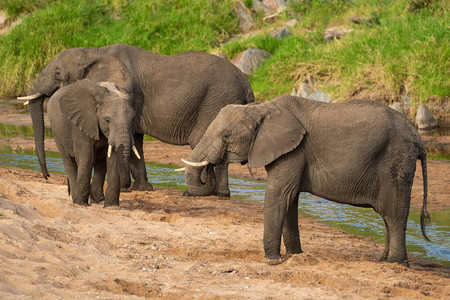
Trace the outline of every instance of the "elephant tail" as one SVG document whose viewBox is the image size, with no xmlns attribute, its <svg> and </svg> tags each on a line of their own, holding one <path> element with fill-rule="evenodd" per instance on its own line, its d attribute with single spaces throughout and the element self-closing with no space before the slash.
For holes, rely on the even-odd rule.
<svg viewBox="0 0 450 300">
<path fill-rule="evenodd" d="M 421 164 L 423 179 L 423 203 L 420 218 L 421 230 L 423 235 L 426 240 L 431 242 L 431 241 L 427 236 L 425 230 L 425 223 L 429 223 L 431 219 L 429 214 L 427 211 L 427 169 L 426 156 L 426 152 L 424 151 L 420 154 L 419 159 L 421 160 Z"/>
<path fill-rule="evenodd" d="M 70 186 L 70 181 L 68 177 L 67 176 L 67 181 L 68 193 L 69 197 L 71 193 Z"/>
</svg>

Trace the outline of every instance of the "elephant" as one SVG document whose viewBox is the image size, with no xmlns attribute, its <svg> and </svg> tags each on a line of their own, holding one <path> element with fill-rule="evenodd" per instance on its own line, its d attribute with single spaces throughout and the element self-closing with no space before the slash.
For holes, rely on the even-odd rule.
<svg viewBox="0 0 450 300">
<path fill-rule="evenodd" d="M 135 144 L 139 152 L 143 157 L 143 135 L 146 134 L 164 142 L 177 145 L 189 145 L 193 149 L 200 140 L 209 124 L 215 117 L 221 108 L 229 104 L 245 104 L 254 102 L 254 95 L 246 76 L 235 66 L 225 59 L 207 53 L 195 51 L 184 52 L 174 55 L 161 55 L 130 45 L 117 44 L 96 48 L 75 48 L 65 50 L 49 63 L 33 83 L 27 96 L 18 98 L 29 100 L 29 107 L 32 118 L 37 153 L 44 178 L 49 176 L 45 165 L 43 125 L 43 98 L 50 96 L 60 87 L 85 78 L 90 79 L 95 82 L 104 81 L 114 82 L 118 88 L 131 93 L 133 97 L 133 105 L 136 117 L 134 121 L 136 128 Z M 136 190 L 153 190 L 152 186 L 148 181 L 144 160 L 139 160 L 132 156 L 129 167 L 135 181 L 132 188 Z M 228 164 L 216 165 L 214 174 L 217 184 L 213 190 L 206 191 L 206 193 L 229 197 L 228 178 Z"/>
<path fill-rule="evenodd" d="M 50 98 L 47 107 L 49 120 L 56 144 L 68 175 L 69 191 L 72 195 L 73 202 L 80 205 L 88 206 L 89 195 L 96 204 L 104 201 L 104 207 L 119 206 L 120 182 L 125 181 L 125 185 L 130 184 L 130 172 L 120 167 L 123 163 L 119 154 L 121 147 L 112 147 L 116 145 L 127 143 L 124 139 L 129 139 L 130 133 L 133 129 L 122 124 L 130 124 L 135 115 L 134 110 L 130 101 L 131 95 L 118 89 L 113 82 L 94 83 L 88 79 L 84 79 L 58 89 Z M 103 195 L 103 187 L 107 169 L 108 171 L 108 180 L 106 195 Z M 91 185 L 91 174 L 94 167 L 94 173 Z"/>
<path fill-rule="evenodd" d="M 423 142 L 417 131 L 404 116 L 383 104 L 368 100 L 353 100 L 342 103 L 325 103 L 287 95 L 281 95 L 263 104 L 228 105 L 221 110 L 187 160 L 185 170 L 186 182 L 190 182 L 194 189 L 201 182 L 195 169 L 204 168 L 211 164 L 230 163 L 247 163 L 250 168 L 265 167 L 267 174 L 267 184 L 264 203 L 264 235 L 263 239 L 265 258 L 270 265 L 284 262 L 280 254 L 281 236 L 283 239 L 287 256 L 302 253 L 298 224 L 298 200 L 300 192 L 306 192 L 336 202 L 362 207 L 371 207 L 383 218 L 386 228 L 386 242 L 381 261 L 395 262 L 408 266 L 405 236 L 410 204 L 412 186 L 417 160 L 421 160 L 424 194 L 421 216 L 421 227 L 424 237 L 429 240 L 425 232 L 425 220 L 430 218 L 427 209 L 427 182 L 426 153 Z"/>
</svg>

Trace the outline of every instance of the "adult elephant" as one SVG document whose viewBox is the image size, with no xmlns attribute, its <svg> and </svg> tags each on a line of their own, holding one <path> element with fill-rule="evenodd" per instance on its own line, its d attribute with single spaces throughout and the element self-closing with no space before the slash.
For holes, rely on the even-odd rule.
<svg viewBox="0 0 450 300">
<path fill-rule="evenodd" d="M 135 140 L 139 153 L 143 156 L 143 133 L 165 142 L 178 145 L 190 145 L 193 149 L 221 108 L 229 104 L 246 104 L 254 101 L 254 96 L 250 85 L 245 76 L 232 64 L 225 59 L 205 53 L 193 51 L 172 55 L 162 55 L 129 45 L 116 44 L 98 48 L 75 48 L 64 51 L 49 63 L 34 82 L 29 92 L 30 96 L 22 98 L 30 100 L 30 111 L 33 121 L 36 149 L 44 178 L 49 176 L 45 164 L 44 147 L 43 98 L 50 96 L 60 87 L 84 78 L 88 78 L 95 82 L 106 81 L 114 82 L 121 89 L 132 92 L 134 109 L 136 114 L 136 136 Z M 144 161 L 131 157 L 131 171 L 135 180 L 132 189 L 143 190 L 152 190 L 152 185 L 148 183 Z M 221 196 L 229 196 L 227 164 L 220 164 L 215 167 L 217 185 L 212 189 L 204 190 L 201 194 L 215 194 Z M 127 72 L 122 72 L 124 65 Z"/>
<path fill-rule="evenodd" d="M 424 145 L 417 131 L 401 114 L 386 106 L 373 101 L 350 101 L 340 104 L 329 104 L 286 95 L 282 95 L 269 102 L 257 105 L 231 105 L 222 109 L 186 162 L 190 166 L 186 167 L 186 182 L 198 182 L 196 166 L 212 164 L 246 162 L 253 168 L 265 166 L 268 175 L 264 206 L 264 243 L 265 257 L 271 265 L 282 262 L 280 254 L 281 236 L 283 236 L 287 254 L 302 253 L 298 225 L 298 198 L 300 192 L 307 192 L 337 202 L 363 207 L 371 207 L 382 216 L 386 226 L 386 243 L 382 260 L 408 265 L 405 238 L 406 228 L 410 205 L 411 191 L 417 159 L 421 159 L 424 184 L 424 196 L 421 217 L 422 232 L 425 237 L 424 219 L 429 217 L 426 209 L 427 187 L 426 156 Z"/>
</svg>

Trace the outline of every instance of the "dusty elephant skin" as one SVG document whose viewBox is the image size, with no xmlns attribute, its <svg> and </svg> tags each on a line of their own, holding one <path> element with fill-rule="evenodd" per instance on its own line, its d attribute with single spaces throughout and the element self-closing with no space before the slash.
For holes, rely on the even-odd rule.
<svg viewBox="0 0 450 300">
<path fill-rule="evenodd" d="M 422 161 L 424 196 L 421 217 L 422 231 L 425 237 L 424 219 L 429 217 L 426 209 L 427 187 L 426 155 L 423 143 L 415 128 L 398 112 L 377 102 L 365 100 L 351 101 L 340 104 L 328 104 L 291 96 L 283 95 L 263 104 L 231 105 L 222 109 L 190 156 L 187 164 L 203 162 L 213 164 L 247 162 L 251 168 L 265 166 L 267 173 L 267 185 L 264 206 L 264 251 L 268 263 L 275 264 L 282 262 L 280 254 L 281 239 L 282 235 L 287 254 L 302 253 L 298 225 L 298 198 L 300 192 L 307 192 L 336 202 L 372 208 L 382 216 L 386 226 L 386 244 L 381 260 L 408 265 L 405 237 L 411 197 L 411 192 L 417 159 Z M 186 183 L 192 175 L 197 177 L 198 167 L 187 166 L 186 171 Z"/>
<path fill-rule="evenodd" d="M 142 157 L 142 136 L 146 134 L 168 143 L 179 145 L 190 145 L 193 149 L 221 108 L 229 104 L 246 104 L 254 101 L 254 96 L 246 77 L 232 64 L 225 59 L 202 52 L 185 52 L 175 55 L 162 55 L 132 46 L 118 44 L 97 48 L 77 48 L 65 50 L 50 62 L 33 83 L 26 99 L 30 100 L 30 111 L 33 123 L 36 148 L 44 179 L 49 176 L 45 163 L 44 147 L 43 102 L 45 97 L 49 97 L 59 88 L 85 78 L 98 82 L 111 81 L 121 90 L 132 93 L 133 97 L 132 101 L 136 117 L 134 125 L 138 134 L 135 138 L 136 146 Z M 152 185 L 148 182 L 144 161 L 132 156 L 130 162 L 131 171 L 135 181 L 132 189 L 141 190 L 152 190 Z M 228 180 L 228 165 L 217 167 L 217 185 L 212 191 L 219 195 L 229 195 Z"/>
<path fill-rule="evenodd" d="M 126 126 L 134 117 L 134 112 L 130 102 L 130 95 L 120 91 L 113 84 L 108 82 L 97 84 L 85 79 L 63 87 L 54 93 L 49 101 L 47 110 L 53 134 L 67 173 L 69 181 L 69 188 L 74 203 L 82 205 L 88 205 L 88 199 L 90 195 L 94 202 L 99 203 L 104 200 L 103 189 L 106 173 L 108 169 L 108 185 L 106 191 L 105 206 L 119 206 L 120 181 L 130 186 L 130 171 L 120 158 L 122 157 L 129 162 L 129 153 L 122 153 L 135 142 L 129 139 L 132 134 L 132 129 Z M 109 152 L 107 157 L 107 145 L 118 150 Z M 91 186 L 91 174 L 94 166 L 94 175 Z"/>
</svg>

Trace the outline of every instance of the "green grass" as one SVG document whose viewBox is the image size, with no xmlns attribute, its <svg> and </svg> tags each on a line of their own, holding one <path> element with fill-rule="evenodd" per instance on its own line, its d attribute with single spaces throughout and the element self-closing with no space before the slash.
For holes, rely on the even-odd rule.
<svg viewBox="0 0 450 300">
<path fill-rule="evenodd" d="M 118 0 L 101 0 L 16 1 L 0 0 L 0 9 L 4 9 L 14 17 L 22 13 L 32 13 L 26 16 L 20 25 L 16 27 L 7 35 L 0 37 L 0 94 L 12 96 L 26 92 L 31 83 L 47 63 L 64 49 L 78 47 L 97 47 L 117 43 L 130 44 L 164 54 L 172 54 L 189 50 L 209 51 L 212 47 L 217 46 L 239 30 L 236 18 L 232 10 L 232 1 L 172 0 L 138 0 L 134 1 Z"/>
<path fill-rule="evenodd" d="M 304 1 L 292 0 L 289 9 L 281 14 L 277 24 L 263 24 L 260 15 L 256 21 L 262 32 L 251 37 L 228 41 L 240 31 L 233 10 L 235 0 L 218 1 L 194 0 L 94 0 L 14 1 L 0 0 L 0 9 L 4 9 L 11 16 L 27 15 L 19 26 L 15 27 L 8 35 L 0 36 L 0 94 L 14 96 L 26 92 L 31 83 L 46 64 L 64 49 L 75 47 L 96 47 L 116 43 L 130 44 L 164 54 L 171 54 L 191 50 L 224 53 L 229 59 L 251 46 L 271 52 L 272 56 L 261 65 L 249 79 L 259 101 L 268 100 L 282 93 L 289 93 L 308 75 L 316 76 L 320 88 L 326 92 L 336 101 L 342 101 L 351 97 L 369 97 L 387 102 L 397 99 L 401 94 L 408 93 L 414 103 L 424 103 L 448 98 L 450 94 L 450 60 L 448 47 L 450 43 L 449 16 L 449 3 L 444 0 L 325 0 Z M 302 15 L 299 24 L 291 29 L 291 36 L 281 39 L 269 37 L 268 31 L 284 24 L 291 17 L 291 12 Z M 329 26 L 352 28 L 353 32 L 342 39 L 329 43 L 323 41 L 324 30 Z M 352 16 L 360 16 L 370 19 L 366 24 L 356 25 L 347 20 Z M 251 1 L 244 1 L 247 6 L 251 7 Z"/>
<path fill-rule="evenodd" d="M 449 6 L 445 1 L 433 1 L 433 5 L 413 13 L 408 10 L 411 1 L 350 1 L 331 1 L 293 2 L 291 9 L 302 14 L 300 25 L 290 29 L 293 33 L 289 38 L 280 39 L 270 38 L 268 33 L 225 44 L 223 50 L 228 57 L 233 57 L 239 52 L 249 47 L 257 47 L 268 51 L 273 55 L 249 78 L 259 100 L 268 100 L 281 93 L 289 93 L 309 74 L 319 79 L 320 88 L 330 94 L 335 101 L 342 101 L 358 94 L 388 101 L 396 99 L 403 93 L 410 93 L 412 100 L 417 103 L 431 101 L 450 96 L 450 60 L 448 47 L 450 40 L 449 20 L 448 16 Z M 329 43 L 323 41 L 324 31 L 329 26 L 352 28 L 353 32 L 342 39 Z M 369 19 L 368 24 L 359 25 L 353 24 L 347 19 L 351 16 L 363 16 Z M 286 14 L 285 19 L 290 17 Z"/>
</svg>

